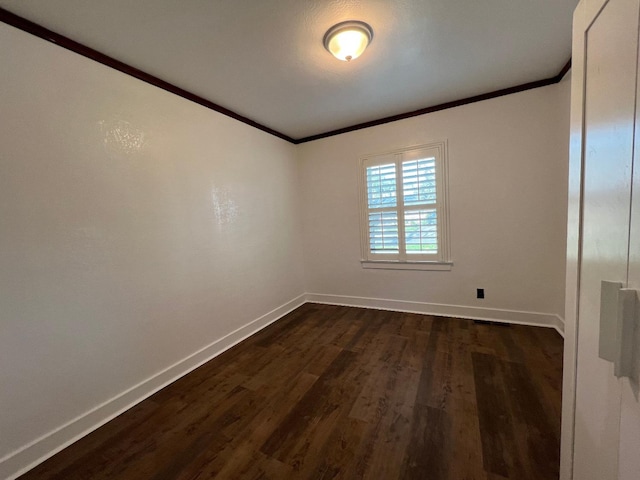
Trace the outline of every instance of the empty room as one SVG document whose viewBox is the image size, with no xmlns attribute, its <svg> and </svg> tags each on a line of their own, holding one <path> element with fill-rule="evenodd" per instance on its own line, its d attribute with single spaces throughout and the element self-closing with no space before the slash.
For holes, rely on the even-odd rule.
<svg viewBox="0 0 640 480">
<path fill-rule="evenodd" d="M 0 479 L 204 479 L 637 480 L 640 470 L 640 185 L 638 85 L 640 0 L 326 0 L 223 1 L 217 0 L 0 0 Z"/>
</svg>

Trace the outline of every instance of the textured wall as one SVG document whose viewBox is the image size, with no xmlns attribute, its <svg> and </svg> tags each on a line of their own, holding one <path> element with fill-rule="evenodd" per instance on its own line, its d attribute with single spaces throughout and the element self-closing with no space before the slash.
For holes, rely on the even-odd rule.
<svg viewBox="0 0 640 480">
<path fill-rule="evenodd" d="M 313 293 L 376 298 L 563 315 L 566 230 L 569 82 L 558 84 L 333 137 L 301 145 L 303 201 L 305 213 L 305 251 L 307 276 L 307 291 Z M 449 195 L 452 271 L 404 271 L 363 269 L 361 265 L 358 206 L 358 158 L 362 155 L 447 139 L 449 156 Z M 476 300 L 476 288 L 485 288 L 485 300 Z"/>
<path fill-rule="evenodd" d="M 297 170 L 295 146 L 0 23 L 0 109 L 2 117 L 0 141 L 0 458 L 36 439 L 297 296 L 303 292 L 297 205 Z"/>
</svg>

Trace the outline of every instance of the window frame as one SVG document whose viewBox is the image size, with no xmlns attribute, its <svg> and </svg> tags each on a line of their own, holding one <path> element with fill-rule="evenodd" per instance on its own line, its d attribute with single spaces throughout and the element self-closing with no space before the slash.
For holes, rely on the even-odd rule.
<svg viewBox="0 0 640 480">
<path fill-rule="evenodd" d="M 359 169 L 360 230 L 361 242 L 361 263 L 364 268 L 373 268 L 415 270 L 450 270 L 452 265 L 450 254 L 449 212 L 448 203 L 448 176 L 447 141 L 443 140 L 402 148 L 386 152 L 364 155 L 360 157 L 358 165 Z M 406 254 L 404 214 L 406 210 L 430 209 L 433 204 L 425 203 L 418 205 L 404 205 L 402 170 L 403 163 L 431 157 L 435 157 L 436 197 L 435 208 L 437 216 L 437 254 Z M 396 211 L 398 220 L 398 238 L 399 254 L 372 253 L 370 247 L 369 213 L 373 211 Z M 369 208 L 367 182 L 367 168 L 379 165 L 387 165 L 391 163 L 395 164 L 396 186 L 396 207 Z"/>
</svg>

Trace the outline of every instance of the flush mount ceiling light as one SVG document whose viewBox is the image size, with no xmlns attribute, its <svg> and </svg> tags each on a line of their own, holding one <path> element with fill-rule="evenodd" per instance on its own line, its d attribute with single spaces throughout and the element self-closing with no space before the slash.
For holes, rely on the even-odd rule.
<svg viewBox="0 0 640 480">
<path fill-rule="evenodd" d="M 325 33 L 323 40 L 324 47 L 333 55 L 340 60 L 348 62 L 360 56 L 364 51 L 372 40 L 373 36 L 373 29 L 367 24 L 360 21 L 347 21 L 336 24 Z"/>
</svg>

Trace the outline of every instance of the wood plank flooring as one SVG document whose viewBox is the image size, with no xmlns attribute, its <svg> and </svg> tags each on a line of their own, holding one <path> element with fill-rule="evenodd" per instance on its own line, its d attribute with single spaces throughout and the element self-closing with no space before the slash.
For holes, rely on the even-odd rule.
<svg viewBox="0 0 640 480">
<path fill-rule="evenodd" d="M 164 389 L 21 477 L 25 479 L 150 479 L 154 480 L 251 479 L 296 479 L 545 480 L 558 479 L 562 364 L 562 339 L 554 330 L 522 326 L 499 326 L 458 319 L 314 304 L 306 305 Z"/>
</svg>

